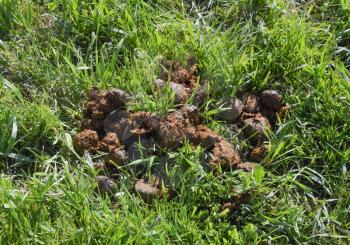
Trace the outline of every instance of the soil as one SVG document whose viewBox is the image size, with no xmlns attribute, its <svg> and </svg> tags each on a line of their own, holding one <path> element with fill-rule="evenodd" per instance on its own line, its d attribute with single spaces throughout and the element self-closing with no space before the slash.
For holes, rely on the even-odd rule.
<svg viewBox="0 0 350 245">
<path fill-rule="evenodd" d="M 105 171 L 137 160 L 146 159 L 153 156 L 160 160 L 158 165 L 152 168 L 153 177 L 149 180 L 146 176 L 146 172 L 141 173 L 140 178 L 134 185 L 134 189 L 143 199 L 146 203 L 150 203 L 155 198 L 162 198 L 161 185 L 165 186 L 168 194 L 175 191 L 170 187 L 172 184 L 164 169 L 176 167 L 176 162 L 170 159 L 168 154 L 164 155 L 164 151 L 172 151 L 182 146 L 186 138 L 194 147 L 199 145 L 203 148 L 206 160 L 201 163 L 215 171 L 219 166 L 225 171 L 239 169 L 250 172 L 255 164 L 250 162 L 261 162 L 267 150 L 263 144 L 267 140 L 266 132 L 274 129 L 278 117 L 286 114 L 288 108 L 283 105 L 281 93 L 273 90 L 267 90 L 257 94 L 248 92 L 241 93 L 236 97 L 224 98 L 219 105 L 227 109 L 217 115 L 223 120 L 227 121 L 229 127 L 239 134 L 239 141 L 247 141 L 255 147 L 247 152 L 239 151 L 235 146 L 222 136 L 204 125 L 198 109 L 195 105 L 179 105 L 177 109 L 161 116 L 150 112 L 128 112 L 125 105 L 130 99 L 130 95 L 120 89 L 114 89 L 103 91 L 93 87 L 88 93 L 82 121 L 82 131 L 74 136 L 74 145 L 79 153 L 86 151 L 93 153 L 100 152 L 106 153 L 104 160 L 95 165 L 95 169 Z M 197 87 L 199 67 L 192 59 L 186 68 L 181 67 L 179 63 L 168 61 L 163 62 L 163 71 L 155 83 L 158 90 L 164 89 L 167 83 L 175 93 L 175 103 L 182 104 L 190 97 L 194 95 L 194 103 L 199 103 L 205 96 L 204 88 L 205 84 L 202 80 Z M 116 188 L 113 180 L 103 176 L 98 176 L 96 180 L 101 193 L 111 192 Z"/>
<path fill-rule="evenodd" d="M 104 161 L 96 161 L 98 162 L 94 162 L 93 165 L 94 169 L 98 172 L 102 172 L 106 170 L 107 170 L 106 167 L 106 165 Z"/>
<path fill-rule="evenodd" d="M 156 140 L 160 147 L 169 149 L 173 148 L 177 148 L 181 146 L 186 136 L 186 131 L 191 130 L 190 127 L 192 126 L 182 113 L 178 110 L 177 110 L 161 118 L 160 126 L 155 136 Z"/>
<path fill-rule="evenodd" d="M 218 114 L 218 117 L 222 120 L 226 121 L 231 124 L 238 125 L 244 133 L 244 137 L 254 146 L 258 146 L 267 140 L 266 136 L 267 132 L 274 129 L 277 123 L 278 117 L 282 118 L 285 117 L 288 108 L 282 104 L 282 96 L 280 92 L 273 90 L 265 90 L 260 93 L 240 92 L 237 97 L 225 98 L 220 106 L 227 109 Z"/>
</svg>

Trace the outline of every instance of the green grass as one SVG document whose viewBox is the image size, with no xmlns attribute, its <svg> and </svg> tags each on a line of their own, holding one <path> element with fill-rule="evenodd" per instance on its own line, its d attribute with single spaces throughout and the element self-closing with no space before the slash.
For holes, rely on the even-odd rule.
<svg viewBox="0 0 350 245">
<path fill-rule="evenodd" d="M 58 0 L 54 1 L 0 0 L 0 244 L 24 243 L 59 244 L 171 243 L 288 244 L 349 244 L 350 237 L 350 4 L 348 0 L 303 1 L 281 0 L 229 0 L 207 1 L 153 0 L 112 0 L 96 1 Z M 173 108 L 172 94 L 149 96 L 151 81 L 158 76 L 162 59 L 174 59 L 183 63 L 193 55 L 202 67 L 201 76 L 209 81 L 210 87 L 205 104 L 199 109 L 208 125 L 235 142 L 235 138 L 216 117 L 216 102 L 223 96 L 235 94 L 238 89 L 246 87 L 256 91 L 267 88 L 276 88 L 283 91 L 285 102 L 293 108 L 286 120 L 281 122 L 277 131 L 272 135 L 267 164 L 248 175 L 238 171 L 222 173 L 219 177 L 202 169 L 199 164 L 201 149 L 193 149 L 186 145 L 173 154 L 179 167 L 173 171 L 180 196 L 173 200 L 158 200 L 150 207 L 129 190 L 134 180 L 134 171 L 126 168 L 119 182 L 116 204 L 94 192 L 94 172 L 90 163 L 99 156 L 78 156 L 73 149 L 70 137 L 77 132 L 84 98 L 87 91 L 93 85 L 103 88 L 119 87 L 133 94 L 135 101 L 129 105 L 129 110 L 146 110 L 163 113 Z M 219 203 L 229 198 L 233 188 L 252 191 L 252 198 L 235 213 L 220 213 Z"/>
</svg>

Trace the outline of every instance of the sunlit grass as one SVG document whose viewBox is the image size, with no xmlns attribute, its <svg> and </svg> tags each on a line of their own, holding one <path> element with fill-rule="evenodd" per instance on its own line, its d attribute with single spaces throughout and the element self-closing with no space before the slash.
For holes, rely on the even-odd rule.
<svg viewBox="0 0 350 245">
<path fill-rule="evenodd" d="M 350 82 L 349 61 L 350 5 L 345 0 L 310 1 L 275 0 L 199 1 L 162 0 L 154 1 L 120 1 L 114 0 L 94 1 L 60 0 L 54 1 L 0 0 L 0 192 L 0 243 L 78 244 L 143 243 L 174 243 L 285 244 L 304 243 L 347 244 L 350 240 L 350 174 Z M 209 88 L 205 102 L 200 110 L 208 126 L 236 143 L 235 135 L 230 135 L 222 122 L 217 120 L 217 103 L 223 96 L 234 95 L 241 87 L 257 91 L 267 88 L 275 88 L 283 92 L 285 102 L 292 108 L 286 119 L 281 121 L 276 132 L 270 135 L 269 153 L 254 173 L 248 174 L 238 171 L 222 173 L 219 177 L 201 168 L 200 161 L 201 148 L 193 149 L 187 144 L 172 154 L 179 167 L 171 174 L 177 181 L 178 196 L 173 200 L 158 200 L 150 207 L 130 191 L 135 177 L 134 169 L 121 170 L 124 177 L 119 179 L 115 202 L 95 193 L 94 171 L 90 165 L 97 156 L 78 156 L 72 147 L 71 136 L 77 131 L 86 92 L 92 85 L 104 88 L 118 87 L 127 91 L 136 99 L 127 106 L 130 111 L 148 110 L 162 114 L 174 108 L 174 96 L 168 89 L 162 94 L 152 95 L 152 83 L 159 73 L 161 59 L 173 59 L 185 64 L 189 57 L 195 57 L 201 68 L 200 76 L 208 81 Z M 229 199 L 233 189 L 250 191 L 253 197 L 235 213 L 220 212 L 219 203 Z"/>
</svg>

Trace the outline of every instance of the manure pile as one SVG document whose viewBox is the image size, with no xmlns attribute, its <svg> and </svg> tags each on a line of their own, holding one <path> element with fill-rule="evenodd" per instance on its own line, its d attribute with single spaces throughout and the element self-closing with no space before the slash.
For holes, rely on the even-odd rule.
<svg viewBox="0 0 350 245">
<path fill-rule="evenodd" d="M 170 158 L 168 153 L 182 147 L 186 139 L 193 146 L 201 146 L 204 150 L 201 164 L 210 171 L 214 171 L 219 167 L 225 171 L 240 169 L 250 171 L 254 168 L 254 164 L 262 160 L 267 150 L 265 144 L 267 140 L 266 131 L 273 131 L 279 117 L 284 117 L 287 107 L 283 105 L 281 93 L 273 90 L 266 90 L 259 93 L 241 92 L 235 97 L 226 97 L 221 100 L 221 106 L 225 109 L 218 114 L 218 118 L 234 126 L 240 133 L 239 137 L 248 141 L 254 147 L 243 154 L 231 143 L 222 136 L 205 125 L 197 107 L 203 103 L 205 96 L 205 80 L 199 80 L 197 64 L 190 61 L 187 68 L 181 67 L 178 63 L 171 61 L 164 61 L 162 74 L 154 83 L 155 90 L 161 92 L 168 87 L 174 94 L 174 102 L 178 105 L 177 109 L 160 116 L 155 113 L 145 111 L 137 112 L 131 112 L 127 110 L 126 105 L 132 98 L 128 93 L 118 89 L 102 91 L 95 87 L 90 89 L 84 108 L 84 114 L 81 124 L 81 131 L 73 137 L 76 150 L 80 153 L 87 151 L 91 153 L 105 152 L 105 157 L 94 166 L 103 173 L 117 173 L 118 166 L 128 166 L 128 164 L 136 161 L 140 173 L 134 185 L 134 191 L 140 195 L 146 203 L 150 203 L 155 198 L 172 197 L 174 192 L 174 185 L 167 176 L 168 170 L 176 164 Z M 113 194 L 116 190 L 116 178 L 103 175 L 97 176 L 96 180 L 101 193 Z M 151 157 L 158 157 L 160 163 L 152 168 L 152 176 L 147 175 L 145 166 Z M 184 103 L 190 98 L 192 98 L 192 106 Z"/>
</svg>

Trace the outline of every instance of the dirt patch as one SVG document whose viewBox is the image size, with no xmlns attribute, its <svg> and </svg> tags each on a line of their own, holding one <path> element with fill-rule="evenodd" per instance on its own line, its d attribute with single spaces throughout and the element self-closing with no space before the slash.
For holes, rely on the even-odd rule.
<svg viewBox="0 0 350 245">
<path fill-rule="evenodd" d="M 288 108 L 283 105 L 281 93 L 273 90 L 267 90 L 260 93 L 241 93 L 236 97 L 227 97 L 221 100 L 219 107 L 224 109 L 217 116 L 222 120 L 226 121 L 232 130 L 239 133 L 239 140 L 247 140 L 255 147 L 247 152 L 239 152 L 236 146 L 220 135 L 204 125 L 200 113 L 195 105 L 179 105 L 177 109 L 161 116 L 150 112 L 130 112 L 126 110 L 126 103 L 130 100 L 130 96 L 124 91 L 117 89 L 102 91 L 93 87 L 88 93 L 82 121 L 82 131 L 74 136 L 74 144 L 78 152 L 105 152 L 105 158 L 95 166 L 97 170 L 105 172 L 136 161 L 139 166 L 146 166 L 147 159 L 159 159 L 160 164 L 152 168 L 152 177 L 148 178 L 145 170 L 139 175 L 140 179 L 135 182 L 134 191 L 140 195 L 147 204 L 155 199 L 164 197 L 165 192 L 169 195 L 174 189 L 165 169 L 173 168 L 177 165 L 165 152 L 175 150 L 183 145 L 186 139 L 194 146 L 202 146 L 206 160 L 201 163 L 214 171 L 219 168 L 226 170 L 235 170 L 252 171 L 255 165 L 253 162 L 261 162 L 267 150 L 263 143 L 268 140 L 267 133 L 275 128 L 277 118 L 285 114 Z M 198 99 L 193 102 L 200 104 L 204 94 L 204 83 L 198 79 L 199 68 L 193 61 L 189 62 L 187 67 L 181 67 L 179 63 L 168 61 L 162 63 L 163 68 L 160 78 L 155 81 L 157 89 L 161 90 L 168 86 L 175 92 L 175 103 L 183 104 L 192 96 Z M 101 193 L 112 192 L 116 186 L 113 180 L 105 176 L 98 176 L 96 180 Z"/>
</svg>

